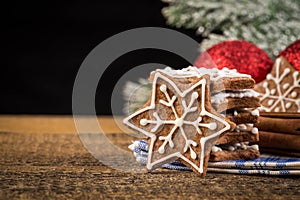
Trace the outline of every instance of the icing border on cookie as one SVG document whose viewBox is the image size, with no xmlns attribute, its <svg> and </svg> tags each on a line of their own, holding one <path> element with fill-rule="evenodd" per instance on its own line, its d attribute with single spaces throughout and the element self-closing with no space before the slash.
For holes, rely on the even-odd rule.
<svg viewBox="0 0 300 200">
<path fill-rule="evenodd" d="M 222 78 L 251 78 L 251 75 L 239 73 L 236 69 L 229 69 L 225 67 L 221 69 L 213 68 L 198 68 L 194 66 L 190 66 L 180 70 L 176 70 L 169 67 L 167 67 L 164 69 L 157 69 L 156 72 L 160 72 L 165 73 L 175 78 L 181 78 L 196 77 L 200 77 L 206 74 L 210 76 L 210 80 L 213 81 L 217 81 Z"/>
</svg>

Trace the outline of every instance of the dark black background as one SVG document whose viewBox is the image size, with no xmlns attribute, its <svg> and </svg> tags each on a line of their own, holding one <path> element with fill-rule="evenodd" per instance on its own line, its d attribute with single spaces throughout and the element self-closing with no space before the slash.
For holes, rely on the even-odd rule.
<svg viewBox="0 0 300 200">
<path fill-rule="evenodd" d="M 76 74 L 83 60 L 93 48 L 106 39 L 113 35 L 129 29 L 148 26 L 174 28 L 167 26 L 164 18 L 161 13 L 161 9 L 167 5 L 158 0 L 138 0 L 106 1 L 98 0 L 92 1 L 75 0 L 71 1 L 12 1 L 2 6 L 5 15 L 1 30 L 4 34 L 2 44 L 2 55 L 0 88 L 1 94 L 0 113 L 5 114 L 72 114 L 72 89 Z M 140 50 L 123 55 L 112 63 L 99 84 L 105 84 L 105 90 L 97 92 L 96 100 L 97 114 L 110 114 L 110 96 L 116 80 L 127 70 L 141 64 L 151 62 L 161 63 L 172 66 L 184 66 L 188 64 L 183 60 L 170 53 L 156 50 Z M 175 29 L 190 36 L 199 41 L 201 39 L 195 37 L 194 30 Z M 99 97 L 103 100 L 101 104 L 97 104 Z"/>
</svg>

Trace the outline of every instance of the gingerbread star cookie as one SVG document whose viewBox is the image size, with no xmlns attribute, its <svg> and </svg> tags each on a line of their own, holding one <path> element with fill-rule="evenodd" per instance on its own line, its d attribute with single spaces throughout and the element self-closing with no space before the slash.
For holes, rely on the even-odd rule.
<svg viewBox="0 0 300 200">
<path fill-rule="evenodd" d="M 282 57 L 277 58 L 273 67 L 270 73 L 266 77 L 264 81 L 256 85 L 254 89 L 256 91 L 260 94 L 261 110 L 267 112 L 300 112 L 300 76 L 299 72 L 292 66 L 290 64 L 287 60 Z"/>
<path fill-rule="evenodd" d="M 213 110 L 210 103 L 209 80 L 209 75 L 204 75 L 175 77 L 161 72 L 154 72 L 152 82 L 152 93 L 148 102 L 139 110 L 124 119 L 124 123 L 132 129 L 141 133 L 149 138 L 149 152 L 147 162 L 147 169 L 152 170 L 172 161 L 179 159 L 199 175 L 206 175 L 207 165 L 211 148 L 220 134 L 233 128 L 231 123 Z"/>
</svg>

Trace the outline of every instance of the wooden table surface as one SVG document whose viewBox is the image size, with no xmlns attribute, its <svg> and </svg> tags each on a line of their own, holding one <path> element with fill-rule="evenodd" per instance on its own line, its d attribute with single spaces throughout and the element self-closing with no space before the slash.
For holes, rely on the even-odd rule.
<svg viewBox="0 0 300 200">
<path fill-rule="evenodd" d="M 192 172 L 167 170 L 163 169 L 157 170 L 152 173 L 136 173 L 120 171 L 106 166 L 93 157 L 84 147 L 77 134 L 73 120 L 71 116 L 30 116 L 18 115 L 14 116 L 0 115 L 0 199 L 97 199 L 139 199 L 143 198 L 156 199 L 177 199 L 181 198 L 188 199 L 274 199 L 300 199 L 300 176 L 275 176 L 239 175 L 215 173 L 209 173 L 203 179 Z M 135 138 L 122 133 L 111 117 L 98 117 L 103 129 L 111 141 L 123 149 L 127 149 L 127 145 Z"/>
</svg>

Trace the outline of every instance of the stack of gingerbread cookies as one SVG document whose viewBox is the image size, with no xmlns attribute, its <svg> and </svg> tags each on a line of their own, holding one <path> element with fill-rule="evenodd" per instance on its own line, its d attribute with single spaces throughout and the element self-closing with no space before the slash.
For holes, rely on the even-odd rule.
<svg viewBox="0 0 300 200">
<path fill-rule="evenodd" d="M 202 75 L 209 75 L 210 79 L 210 91 L 212 107 L 229 121 L 233 124 L 235 124 L 235 129 L 222 133 L 217 140 L 211 150 L 210 161 L 239 160 L 247 160 L 257 158 L 260 156 L 259 145 L 258 147 L 259 135 L 258 128 L 253 124 L 258 121 L 259 113 L 258 107 L 261 105 L 258 97 L 258 93 L 253 90 L 255 84 L 255 80 L 251 78 L 251 76 L 247 74 L 238 73 L 237 70 L 225 68 L 221 69 L 214 68 L 210 69 L 204 68 L 198 68 L 190 66 L 191 67 L 184 68 L 180 70 L 172 70 L 170 67 L 163 70 L 155 70 L 157 71 L 169 74 L 177 74 L 177 76 L 181 73 L 186 73 Z M 154 79 L 150 77 L 151 80 Z"/>
<path fill-rule="evenodd" d="M 260 145 L 262 152 L 283 155 L 295 156 L 300 157 L 300 72 L 283 57 L 276 58 L 276 60 L 270 73 L 267 75 L 265 80 L 255 86 L 255 89 L 259 94 L 261 101 L 261 116 L 255 125 L 260 129 Z"/>
<path fill-rule="evenodd" d="M 221 70 L 191 67 L 180 70 L 174 70 L 170 68 L 156 70 L 150 74 L 150 80 L 152 83 L 152 92 L 148 102 L 138 110 L 124 119 L 124 123 L 131 128 L 141 133 L 148 138 L 148 151 L 147 168 L 151 170 L 178 159 L 187 166 L 200 175 L 205 175 L 207 167 L 208 160 L 213 161 L 245 159 L 250 159 L 259 157 L 260 153 L 256 144 L 259 140 L 258 129 L 253 125 L 257 120 L 259 114 L 256 108 L 260 105 L 257 93 L 252 90 L 254 86 L 255 82 L 250 75 L 241 74 L 234 70 L 230 70 L 225 68 Z"/>
</svg>

